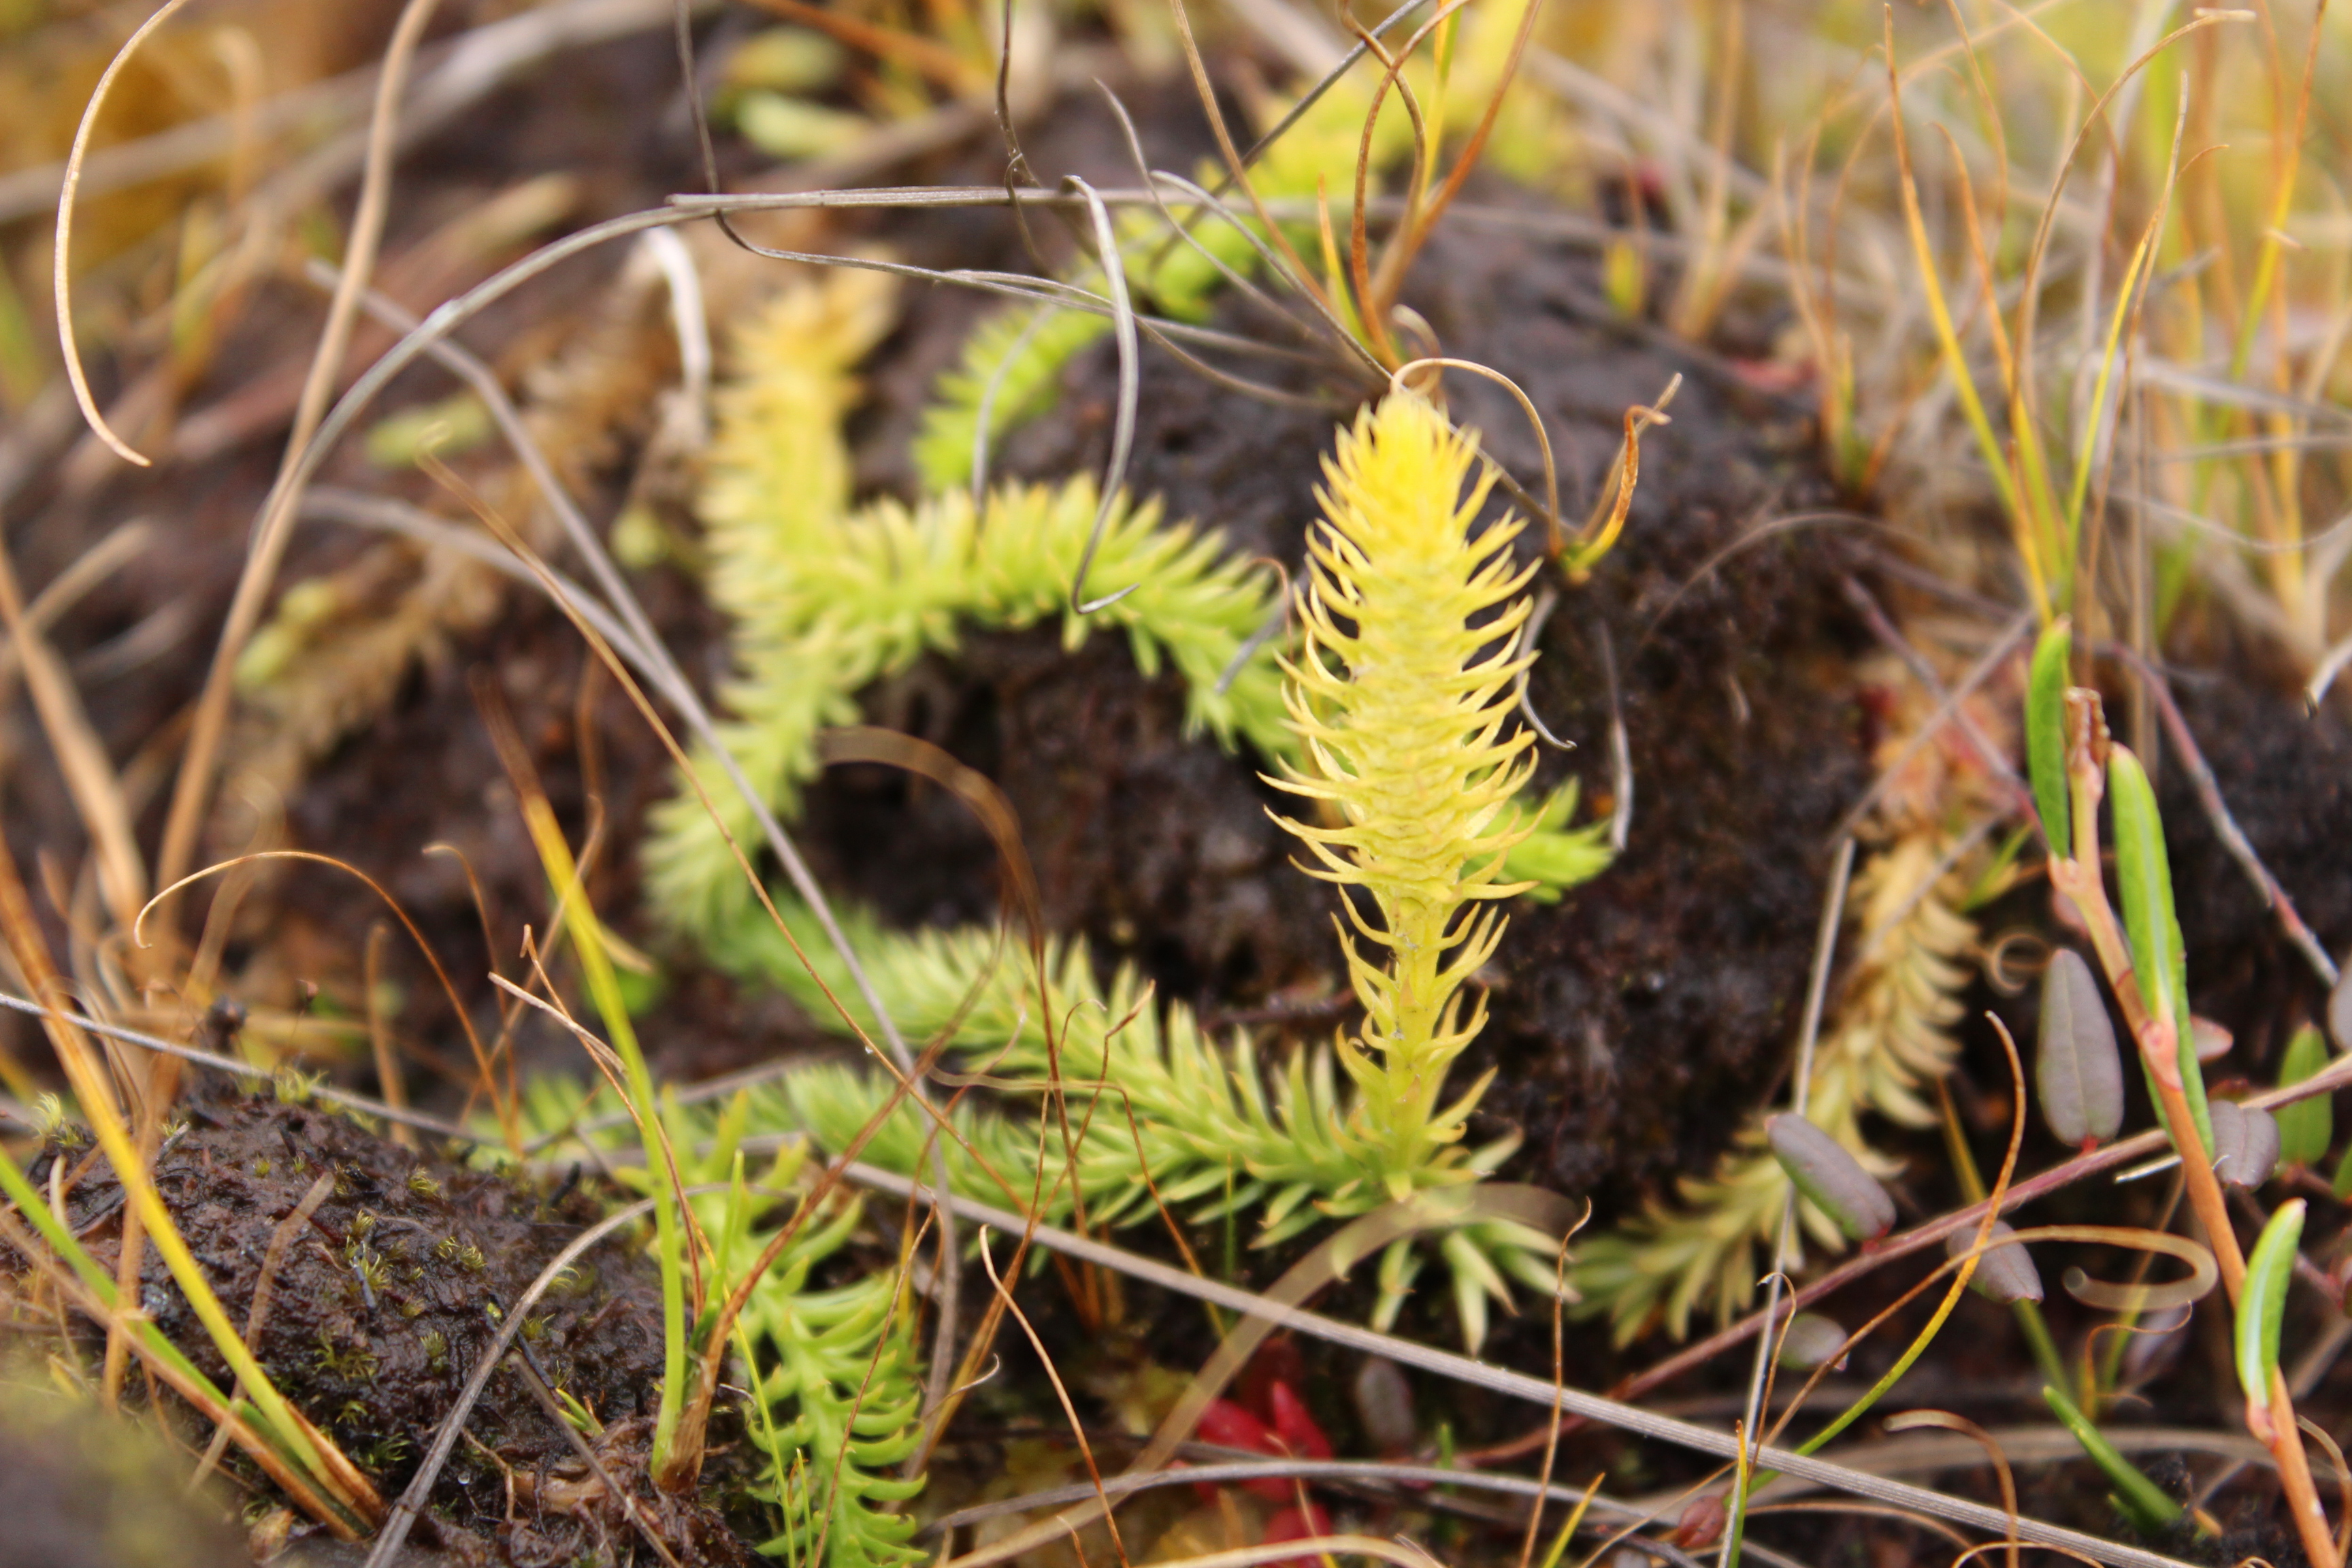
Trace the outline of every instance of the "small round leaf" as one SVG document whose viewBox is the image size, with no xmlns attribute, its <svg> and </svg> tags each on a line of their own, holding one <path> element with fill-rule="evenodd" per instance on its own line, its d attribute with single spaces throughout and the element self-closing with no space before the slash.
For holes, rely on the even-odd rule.
<svg viewBox="0 0 2352 1568">
<path fill-rule="evenodd" d="M 2223 1184 L 2254 1188 L 2265 1183 L 2277 1166 L 2282 1143 L 2278 1121 L 2266 1110 L 2247 1108 L 2231 1101 L 2215 1100 L 2210 1107 L 2214 1141 L 2212 1163 L 2215 1174 Z"/>
<path fill-rule="evenodd" d="M 1802 1371 L 1810 1371 L 1836 1360 L 1842 1363 L 1848 1332 L 1830 1317 L 1805 1311 L 1791 1318 L 1780 1342 L 1777 1358 L 1781 1367 Z"/>
<path fill-rule="evenodd" d="M 2043 1117 L 2061 1142 L 2076 1146 L 2110 1140 L 2120 1128 L 2126 1098 L 2117 1040 L 2098 983 L 2085 961 L 2071 948 L 2056 951 L 2043 977 L 2036 1064 L 2036 1086 Z"/>
<path fill-rule="evenodd" d="M 2005 1305 L 2021 1300 L 2039 1302 L 2043 1299 L 2043 1288 L 2025 1245 L 2001 1239 L 2015 1233 L 2007 1222 L 1996 1221 L 1969 1282 L 1971 1287 L 1991 1300 Z M 1952 1233 L 1947 1239 L 1948 1257 L 1957 1258 L 1966 1255 L 1976 1244 L 1976 1230 L 1969 1226 Z"/>
<path fill-rule="evenodd" d="M 1854 1240 L 1866 1240 L 1885 1234 L 1897 1217 L 1892 1199 L 1845 1148 L 1806 1119 L 1790 1112 L 1769 1117 L 1765 1127 L 1775 1156 L 1805 1197 Z"/>
</svg>

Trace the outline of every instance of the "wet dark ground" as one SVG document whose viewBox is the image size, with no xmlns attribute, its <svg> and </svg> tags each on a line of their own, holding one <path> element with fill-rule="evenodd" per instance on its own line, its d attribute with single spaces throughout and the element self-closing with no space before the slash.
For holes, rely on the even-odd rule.
<svg viewBox="0 0 2352 1568">
<path fill-rule="evenodd" d="M 265 1274 L 270 1306 L 249 1346 L 280 1391 L 331 1436 L 390 1501 L 410 1479 L 505 1317 L 559 1252 L 604 1210 L 572 1181 L 526 1185 L 413 1153 L 327 1110 L 204 1084 L 181 1102 L 187 1126 L 156 1159 L 155 1184 L 234 1323 L 245 1329 Z M 468 1557 L 491 1542 L 500 1563 L 567 1562 L 631 1540 L 627 1520 L 534 1394 L 512 1353 L 490 1379 L 435 1489 L 418 1539 Z M 597 1244 L 558 1277 L 525 1319 L 520 1340 L 549 1386 L 577 1400 L 602 1426 L 593 1441 L 600 1464 L 651 1503 L 644 1466 L 662 1363 L 661 1309 L 650 1266 L 625 1234 Z M 123 1194 L 109 1163 L 79 1135 L 47 1149 L 27 1173 L 37 1184 L 62 1161 L 68 1221 L 110 1275 L 115 1265 Z M 233 1378 L 152 1247 L 141 1267 L 142 1308 L 220 1388 Z M 716 1563 L 744 1555 L 715 1514 L 659 1500 L 681 1542 L 693 1542 Z M 322 1181 L 325 1194 L 278 1239 Z M 22 1262 L 0 1247 L 0 1266 L 14 1274 Z"/>
</svg>

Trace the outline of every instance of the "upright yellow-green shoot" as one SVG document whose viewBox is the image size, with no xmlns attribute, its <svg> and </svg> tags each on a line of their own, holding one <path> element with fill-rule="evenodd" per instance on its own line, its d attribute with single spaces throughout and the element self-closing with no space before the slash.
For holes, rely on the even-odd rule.
<svg viewBox="0 0 2352 1568">
<path fill-rule="evenodd" d="M 1352 895 L 1339 934 L 1366 1019 L 1360 1037 L 1339 1041 L 1339 1057 L 1361 1090 L 1352 1129 L 1369 1143 L 1381 1184 L 1398 1200 L 1427 1183 L 1432 1168 L 1461 1159 L 1454 1149 L 1486 1080 L 1440 1109 L 1446 1071 L 1486 1022 L 1484 996 L 1465 1001 L 1462 984 L 1493 955 L 1507 921 L 1491 905 L 1532 885 L 1505 880 L 1505 855 L 1533 826 L 1510 803 L 1533 769 L 1528 731 L 1505 732 L 1514 679 L 1533 656 L 1515 652 L 1528 601 L 1517 595 L 1535 567 L 1517 567 L 1508 547 L 1521 525 L 1510 518 L 1472 533 L 1493 477 L 1472 479 L 1477 444 L 1421 395 L 1398 390 L 1341 433 L 1320 496 L 1325 518 L 1309 540 L 1309 572 L 1299 594 L 1304 634 L 1297 658 L 1286 659 L 1286 700 L 1307 755 L 1273 783 L 1322 805 L 1323 823 L 1288 822 L 1314 855 L 1310 873 L 1369 896 L 1370 916 Z"/>
</svg>

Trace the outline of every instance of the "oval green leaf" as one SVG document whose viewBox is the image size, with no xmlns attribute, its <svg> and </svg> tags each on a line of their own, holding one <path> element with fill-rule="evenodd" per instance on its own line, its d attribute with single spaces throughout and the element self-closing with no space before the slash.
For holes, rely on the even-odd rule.
<svg viewBox="0 0 2352 1568">
<path fill-rule="evenodd" d="M 2282 1136 L 2276 1120 L 2267 1111 L 2221 1100 L 2209 1106 L 2213 1173 L 2222 1184 L 2252 1189 L 2265 1183 L 2277 1168 Z"/>
<path fill-rule="evenodd" d="M 2024 1244 L 2002 1239 L 2014 1234 L 2014 1228 L 2005 1221 L 1995 1221 L 1970 1279 L 1970 1287 L 1993 1300 L 2006 1305 L 2021 1301 L 2041 1302 L 2044 1294 L 2038 1272 Z M 1976 1245 L 1977 1234 L 1973 1227 L 1954 1232 L 1947 1238 L 1948 1258 L 1958 1258 L 1969 1253 Z"/>
<path fill-rule="evenodd" d="M 2292 1163 L 2315 1165 L 2324 1159 L 2332 1139 L 2332 1095 L 2320 1094 L 2280 1107 L 2274 1113 L 2281 1132 L 2280 1157 Z M 2331 1056 L 2325 1037 L 2318 1028 L 2305 1025 L 2291 1039 L 2283 1057 L 2278 1083 L 2283 1088 L 2303 1083 L 2326 1065 Z"/>
</svg>

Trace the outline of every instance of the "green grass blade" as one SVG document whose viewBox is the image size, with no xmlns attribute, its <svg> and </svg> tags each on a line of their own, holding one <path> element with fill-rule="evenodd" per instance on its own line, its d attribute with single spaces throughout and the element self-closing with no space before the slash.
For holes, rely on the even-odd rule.
<svg viewBox="0 0 2352 1568">
<path fill-rule="evenodd" d="M 2029 773 L 2044 835 L 2053 858 L 2063 858 L 2071 852 L 2072 836 L 2070 798 L 2066 765 L 2066 725 L 2065 695 L 2070 683 L 2071 626 L 2063 616 L 2042 632 L 2032 659 L 2026 706 L 2026 721 Z"/>
</svg>

